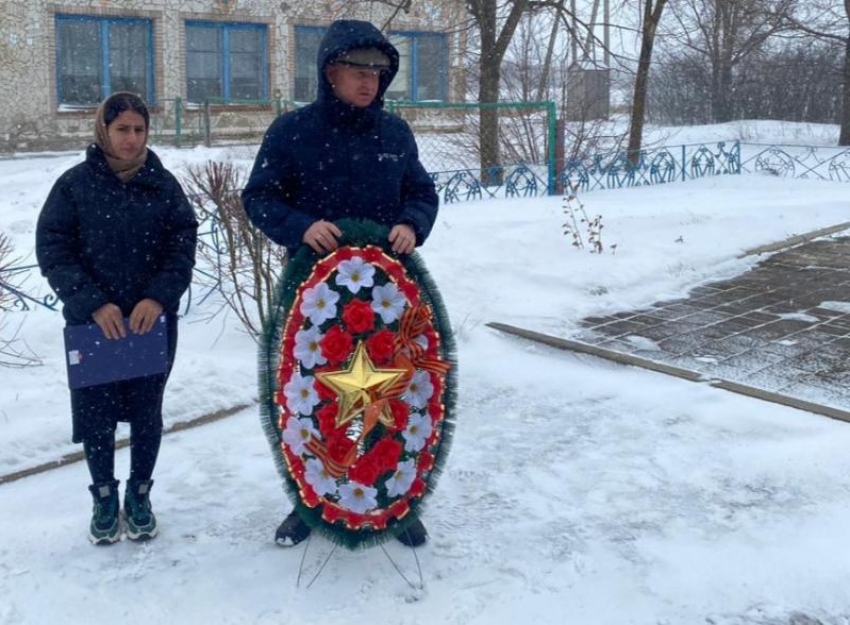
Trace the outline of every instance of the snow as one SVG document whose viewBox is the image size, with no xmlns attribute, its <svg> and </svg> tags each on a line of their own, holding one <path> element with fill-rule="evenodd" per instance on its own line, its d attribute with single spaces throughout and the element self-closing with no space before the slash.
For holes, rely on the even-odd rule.
<svg viewBox="0 0 850 625">
<path fill-rule="evenodd" d="M 152 496 L 162 532 L 154 542 L 93 548 L 85 538 L 90 512 L 87 469 L 82 462 L 0 486 L 0 622 L 251 623 L 549 623 L 726 625 L 804 622 L 801 615 L 829 624 L 850 623 L 850 564 L 842 535 L 850 520 L 850 425 L 696 384 L 504 337 L 484 326 L 494 320 L 570 338 L 583 317 L 610 314 L 685 294 L 693 286 L 742 273 L 760 258 L 737 258 L 743 250 L 848 220 L 848 187 L 837 183 L 755 176 L 728 176 L 660 186 L 588 193 L 581 198 L 589 215 L 603 215 L 603 254 L 575 250 L 561 231 L 565 217 L 560 198 L 493 200 L 444 206 L 423 255 L 443 293 L 457 336 L 461 366 L 457 432 L 447 468 L 423 515 L 432 540 L 418 552 L 425 589 L 409 587 L 380 549 L 353 553 L 338 549 L 312 587 L 306 588 L 332 547 L 320 537 L 310 542 L 300 589 L 295 586 L 303 547 L 283 551 L 271 542 L 274 529 L 288 509 L 254 406 L 222 421 L 165 437 Z M 44 361 L 39 368 L 3 370 L 0 388 L 0 475 L 31 467 L 73 450 L 61 343 L 61 314 L 39 309 L 3 317 Z M 181 325 L 178 357 L 165 399 L 168 424 L 257 399 L 255 346 L 233 318 L 220 314 L 207 323 L 210 304 L 192 309 Z M 81 157 L 69 154 L 0 160 L 0 230 L 10 235 L 21 257 L 32 249 L 37 212 L 55 178 Z M 188 163 L 237 156 L 235 148 L 161 149 L 156 150 L 175 174 Z M 409 579 L 418 579 L 412 552 L 393 542 L 386 549 Z M 42 279 L 33 273 L 25 284 L 29 292 L 46 292 Z M 118 451 L 117 476 L 127 476 L 128 452 Z M 823 302 L 822 307 L 844 312 L 845 302 Z"/>
</svg>

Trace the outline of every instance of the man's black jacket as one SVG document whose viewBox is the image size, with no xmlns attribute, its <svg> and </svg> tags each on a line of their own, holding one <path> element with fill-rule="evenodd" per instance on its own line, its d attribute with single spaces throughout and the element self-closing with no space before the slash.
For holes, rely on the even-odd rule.
<svg viewBox="0 0 850 625">
<path fill-rule="evenodd" d="M 343 218 L 364 218 L 388 225 L 403 223 L 414 227 L 418 245 L 422 244 L 430 232 L 437 214 L 438 200 L 433 182 L 420 163 L 414 137 L 406 122 L 383 111 L 383 95 L 398 70 L 398 52 L 368 21 L 342 20 L 333 23 L 320 45 L 317 64 L 319 84 L 317 100 L 308 106 L 281 116 L 268 129 L 242 197 L 246 211 L 252 222 L 274 241 L 294 253 L 308 227 L 317 220 L 334 221 Z M 377 47 L 390 57 L 391 69 L 382 76 L 378 95 L 370 107 L 361 110 L 337 99 L 324 73 L 324 68 L 345 51 L 364 47 Z"/>
</svg>

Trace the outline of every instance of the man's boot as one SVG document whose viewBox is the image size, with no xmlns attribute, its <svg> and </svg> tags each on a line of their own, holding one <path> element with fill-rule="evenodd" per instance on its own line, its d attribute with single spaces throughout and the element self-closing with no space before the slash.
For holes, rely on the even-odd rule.
<svg viewBox="0 0 850 625">
<path fill-rule="evenodd" d="M 424 544 L 427 540 L 427 531 L 420 519 L 416 518 L 406 529 L 397 535 L 397 539 L 403 544 L 410 547 L 418 547 Z"/>
<path fill-rule="evenodd" d="M 119 513 L 118 480 L 93 484 L 89 488 L 93 498 L 93 512 L 90 527 L 89 540 L 96 545 L 108 545 L 117 542 L 120 538 L 121 533 L 119 519 Z"/>
<path fill-rule="evenodd" d="M 306 539 L 310 535 L 311 529 L 301 518 L 294 509 L 280 525 L 275 532 L 275 540 L 276 544 L 282 547 L 289 547 L 294 546 Z"/>
<path fill-rule="evenodd" d="M 150 500 L 150 490 L 153 484 L 153 480 L 130 480 L 127 484 L 124 501 L 124 513 L 127 526 L 127 535 L 129 539 L 136 541 L 148 540 L 154 538 L 158 533 L 156 518 L 152 510 Z"/>
</svg>

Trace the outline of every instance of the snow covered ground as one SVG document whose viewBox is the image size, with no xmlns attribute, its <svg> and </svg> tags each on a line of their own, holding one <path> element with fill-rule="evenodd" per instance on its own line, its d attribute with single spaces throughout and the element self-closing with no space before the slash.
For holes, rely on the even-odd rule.
<svg viewBox="0 0 850 625">
<path fill-rule="evenodd" d="M 254 407 L 221 422 L 166 437 L 158 466 L 153 499 L 163 531 L 154 542 L 95 549 L 84 538 L 90 512 L 87 470 L 80 463 L 0 487 L 0 623 L 85 622 L 282 623 L 535 623 L 744 624 L 805 623 L 803 615 L 830 624 L 850 624 L 850 559 L 842 534 L 850 519 L 850 425 L 662 376 L 499 337 L 483 324 L 495 320 L 569 337 L 583 316 L 606 314 L 685 294 L 694 285 L 743 272 L 757 260 L 736 258 L 743 249 L 848 220 L 848 187 L 842 184 L 757 177 L 724 177 L 656 187 L 596 192 L 583 197 L 588 213 L 603 215 L 605 254 L 575 251 L 560 231 L 565 218 L 559 198 L 487 201 L 444 206 L 423 255 L 443 292 L 458 338 L 461 377 L 457 433 L 448 466 L 424 516 L 432 541 L 419 552 L 426 589 L 411 590 L 379 549 L 355 553 L 337 551 L 312 588 L 295 588 L 302 549 L 283 551 L 270 542 L 274 528 L 288 508 Z M 3 317 L 43 359 L 43 367 L 3 371 L 0 386 L 0 475 L 35 465 L 72 450 L 59 313 L 40 310 Z M 177 364 L 166 397 L 167 420 L 171 423 L 256 399 L 254 346 L 231 316 L 204 323 L 201 308 L 183 320 Z M 0 161 L 0 229 L 12 236 L 20 256 L 31 250 L 37 213 L 52 182 L 78 155 Z M 227 149 L 182 151 L 159 149 L 167 166 L 177 173 L 184 164 L 221 156 Z M 309 581 L 331 546 L 316 538 L 307 553 L 305 576 Z M 387 549 L 408 577 L 417 577 L 412 553 L 394 543 Z M 127 451 L 121 451 L 118 475 L 127 474 Z M 34 275 L 27 290 L 45 288 Z"/>
</svg>

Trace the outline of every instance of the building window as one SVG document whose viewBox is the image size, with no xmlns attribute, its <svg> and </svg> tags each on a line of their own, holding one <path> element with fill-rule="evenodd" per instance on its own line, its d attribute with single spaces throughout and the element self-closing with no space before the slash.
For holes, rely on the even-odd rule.
<svg viewBox="0 0 850 625">
<path fill-rule="evenodd" d="M 200 22 L 186 22 L 186 53 L 187 99 L 192 102 L 214 101 L 231 102 L 247 102 L 268 100 L 268 66 L 267 29 L 265 25 L 236 23 Z"/>
<path fill-rule="evenodd" d="M 438 33 L 406 32 L 390 32 L 389 39 L 399 52 L 400 58 L 399 70 L 385 95 L 386 99 L 395 100 L 423 101 L 430 100 L 445 100 L 448 80 L 446 45 L 445 35 Z M 317 73 L 316 64 L 320 42 L 327 29 L 318 27 L 295 26 L 295 63 L 296 67 L 293 97 L 295 101 L 311 101 L 317 96 Z"/>
<path fill-rule="evenodd" d="M 93 106 L 116 91 L 129 91 L 138 94 L 150 104 L 155 104 L 153 60 L 152 21 L 148 19 L 126 18 L 104 18 L 85 16 L 56 15 L 57 88 L 59 105 Z"/>
</svg>

